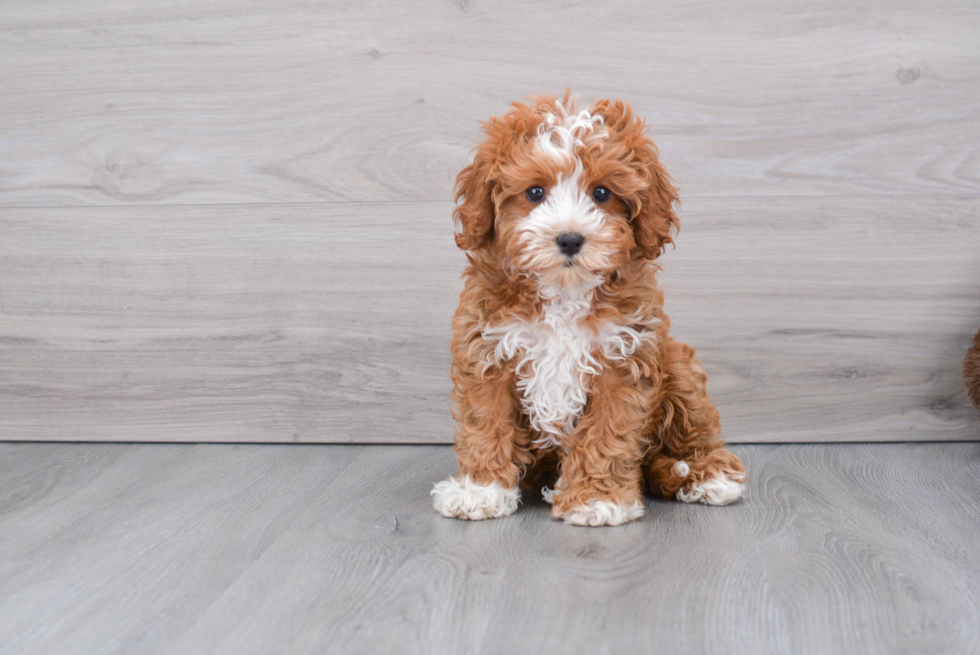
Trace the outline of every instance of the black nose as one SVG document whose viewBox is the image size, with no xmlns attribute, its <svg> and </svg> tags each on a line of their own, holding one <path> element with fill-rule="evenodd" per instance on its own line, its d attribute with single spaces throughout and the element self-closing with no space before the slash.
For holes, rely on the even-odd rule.
<svg viewBox="0 0 980 655">
<path fill-rule="evenodd" d="M 585 240 L 585 237 L 580 234 L 574 233 L 567 233 L 557 236 L 557 243 L 562 253 L 568 256 L 572 256 L 576 254 L 580 251 Z"/>
</svg>

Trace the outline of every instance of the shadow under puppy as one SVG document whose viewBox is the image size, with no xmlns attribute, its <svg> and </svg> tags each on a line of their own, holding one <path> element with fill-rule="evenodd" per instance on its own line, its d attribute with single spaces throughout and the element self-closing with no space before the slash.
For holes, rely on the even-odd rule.
<svg viewBox="0 0 980 655">
<path fill-rule="evenodd" d="M 672 207 L 679 198 L 641 121 L 625 102 L 603 100 L 579 111 L 568 94 L 562 99 L 548 96 L 514 104 L 505 115 L 483 124 L 487 138 L 457 178 L 456 241 L 469 257 L 460 302 L 453 320 L 452 409 L 458 425 L 454 440 L 460 472 L 432 489 L 435 510 L 444 516 L 474 520 L 507 516 L 517 510 L 521 487 L 538 490 L 552 506 L 552 516 L 576 525 L 619 525 L 643 516 L 643 487 L 660 496 L 721 506 L 741 498 L 746 472 L 740 459 L 721 446 L 719 415 L 705 391 L 706 374 L 693 349 L 671 338 L 655 264 L 679 222 Z"/>
</svg>

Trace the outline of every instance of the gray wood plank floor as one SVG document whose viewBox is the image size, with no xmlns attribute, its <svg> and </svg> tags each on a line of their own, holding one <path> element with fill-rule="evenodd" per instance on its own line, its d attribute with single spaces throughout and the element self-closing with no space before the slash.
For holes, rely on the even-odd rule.
<svg viewBox="0 0 980 655">
<path fill-rule="evenodd" d="M 94 653 L 586 653 L 976 653 L 980 637 L 980 443 L 737 446 L 752 475 L 748 497 L 734 506 L 719 508 L 650 500 L 645 519 L 618 529 L 570 528 L 549 520 L 547 506 L 532 498 L 510 518 L 474 524 L 443 519 L 430 510 L 429 485 L 454 471 L 453 453 L 445 446 L 305 446 L 113 444 L 7 444 L 0 446 L 0 649 L 4 655 Z"/>
</svg>

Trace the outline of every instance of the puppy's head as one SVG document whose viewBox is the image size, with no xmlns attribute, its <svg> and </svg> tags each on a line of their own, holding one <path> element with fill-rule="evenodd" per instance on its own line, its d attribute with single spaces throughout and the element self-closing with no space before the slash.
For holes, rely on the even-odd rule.
<svg viewBox="0 0 980 655">
<path fill-rule="evenodd" d="M 483 124 L 487 138 L 478 148 L 473 162 L 459 174 L 456 184 L 456 243 L 465 250 L 489 249 L 498 255 L 509 272 L 530 276 L 546 289 L 592 288 L 625 263 L 638 258 L 655 259 L 661 254 L 678 222 L 672 207 L 678 196 L 641 121 L 624 101 L 600 101 L 580 111 L 566 93 L 565 98 L 541 97 L 528 104 L 515 103 L 507 114 Z"/>
</svg>

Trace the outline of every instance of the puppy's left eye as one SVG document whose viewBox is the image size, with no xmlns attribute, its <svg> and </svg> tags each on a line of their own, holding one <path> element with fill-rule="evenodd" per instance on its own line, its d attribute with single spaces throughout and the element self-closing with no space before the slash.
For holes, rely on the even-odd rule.
<svg viewBox="0 0 980 655">
<path fill-rule="evenodd" d="M 612 197 L 612 193 L 608 188 L 601 186 L 597 186 L 594 190 L 592 196 L 595 201 L 601 203 L 607 202 Z"/>
</svg>

